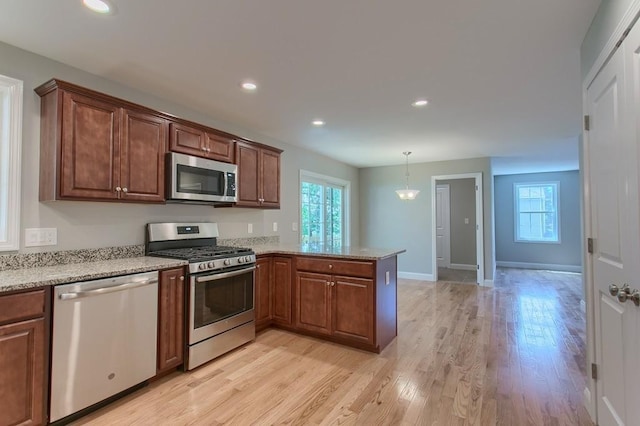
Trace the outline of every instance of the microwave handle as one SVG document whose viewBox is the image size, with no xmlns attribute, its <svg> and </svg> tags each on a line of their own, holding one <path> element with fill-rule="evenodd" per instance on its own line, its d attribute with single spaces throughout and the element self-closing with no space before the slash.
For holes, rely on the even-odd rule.
<svg viewBox="0 0 640 426">
<path fill-rule="evenodd" d="M 226 196 L 228 195 L 228 175 L 225 171 L 224 174 L 224 191 L 223 195 Z"/>
</svg>

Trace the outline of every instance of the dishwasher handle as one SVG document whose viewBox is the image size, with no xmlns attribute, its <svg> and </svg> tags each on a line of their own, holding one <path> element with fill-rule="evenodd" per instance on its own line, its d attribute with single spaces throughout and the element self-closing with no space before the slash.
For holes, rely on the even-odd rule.
<svg viewBox="0 0 640 426">
<path fill-rule="evenodd" d="M 60 300 L 65 300 L 76 299 L 100 295 L 136 288 L 158 283 L 158 278 L 153 278 L 142 281 L 134 281 L 122 284 L 83 291 L 63 293 L 58 296 Z"/>
</svg>

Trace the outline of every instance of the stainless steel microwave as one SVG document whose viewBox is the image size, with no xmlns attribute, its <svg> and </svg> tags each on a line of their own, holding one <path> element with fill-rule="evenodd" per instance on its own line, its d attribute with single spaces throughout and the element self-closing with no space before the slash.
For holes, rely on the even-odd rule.
<svg viewBox="0 0 640 426">
<path fill-rule="evenodd" d="M 198 157 L 171 152 L 167 154 L 166 167 L 167 179 L 166 194 L 167 201 L 204 202 L 219 202 L 228 203 L 237 201 L 237 185 L 236 181 L 237 171 L 237 165 L 225 163 Z"/>
</svg>

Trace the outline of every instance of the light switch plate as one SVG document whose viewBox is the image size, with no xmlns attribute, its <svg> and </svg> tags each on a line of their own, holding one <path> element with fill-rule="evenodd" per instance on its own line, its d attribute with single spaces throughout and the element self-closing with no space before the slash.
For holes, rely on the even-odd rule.
<svg viewBox="0 0 640 426">
<path fill-rule="evenodd" d="M 297 232 L 298 230 L 298 224 L 297 222 L 293 222 L 292 225 L 292 230 L 293 232 Z"/>
<path fill-rule="evenodd" d="M 247 232 L 250 234 L 254 233 L 253 232 L 253 224 L 251 223 L 248 224 Z"/>
<path fill-rule="evenodd" d="M 273 232 L 277 232 L 278 230 L 278 224 L 277 222 L 273 222 Z"/>
</svg>

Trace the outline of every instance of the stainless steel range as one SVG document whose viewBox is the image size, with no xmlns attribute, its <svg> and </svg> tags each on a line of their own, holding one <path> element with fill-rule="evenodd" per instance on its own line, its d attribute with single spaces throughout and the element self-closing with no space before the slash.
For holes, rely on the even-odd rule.
<svg viewBox="0 0 640 426">
<path fill-rule="evenodd" d="M 182 259 L 189 261 L 189 282 L 187 298 L 189 318 L 187 359 L 186 366 L 189 371 L 255 338 L 254 307 L 254 285 L 255 253 L 249 248 L 217 246 L 218 229 L 216 223 L 154 223 L 147 225 L 146 254 L 152 256 Z"/>
</svg>

